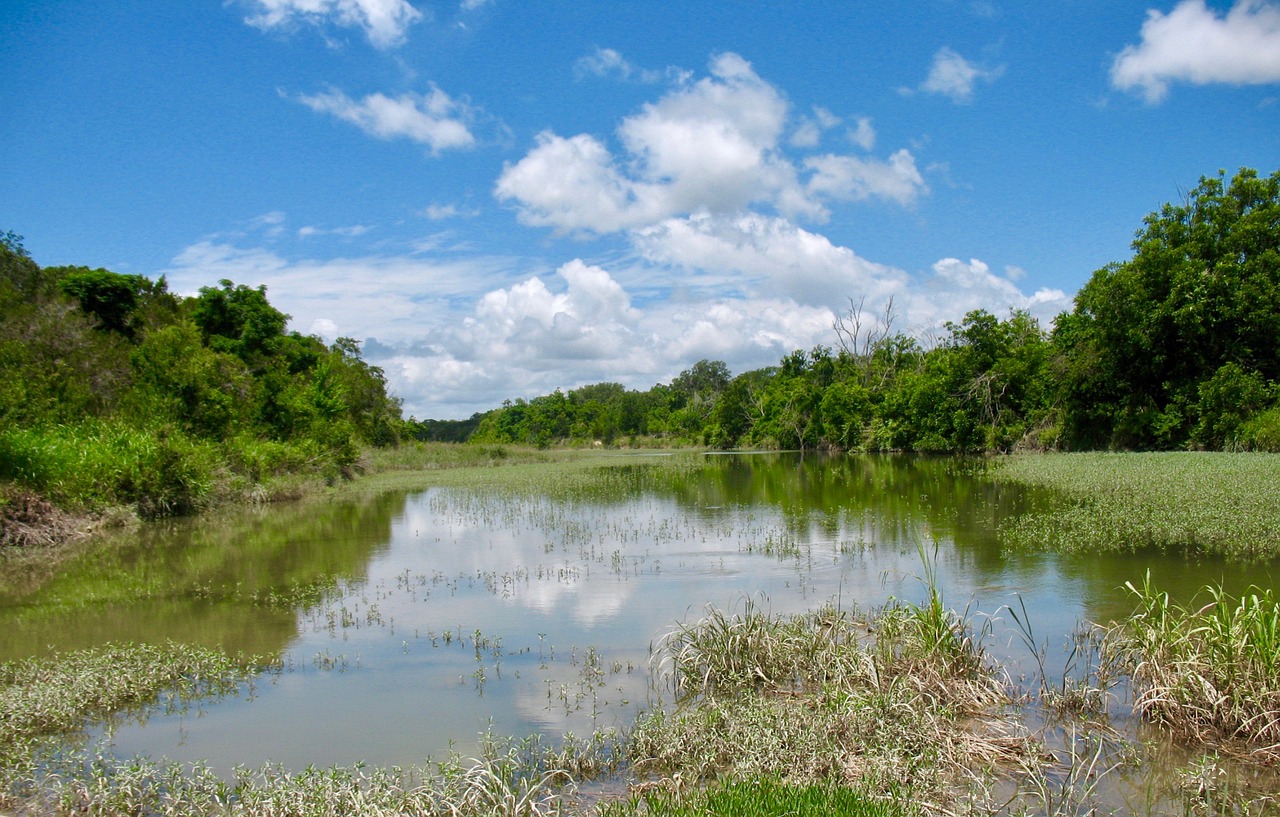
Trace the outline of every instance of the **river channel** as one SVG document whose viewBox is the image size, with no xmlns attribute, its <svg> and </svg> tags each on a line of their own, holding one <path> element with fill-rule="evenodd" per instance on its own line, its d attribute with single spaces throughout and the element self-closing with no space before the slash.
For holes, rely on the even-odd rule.
<svg viewBox="0 0 1280 817">
<path fill-rule="evenodd" d="M 482 736 L 578 735 L 631 722 L 637 710 L 651 705 L 650 647 L 678 622 L 697 618 L 711 605 L 733 609 L 749 601 L 779 614 L 829 605 L 861 611 L 898 599 L 921 601 L 926 573 L 932 571 L 948 605 L 991 627 L 989 650 L 1018 673 L 1031 652 L 1012 627 L 1007 607 L 1023 610 L 1055 667 L 1080 621 L 1107 622 L 1133 609 L 1123 585 L 1149 572 L 1155 584 L 1183 600 L 1208 581 L 1221 581 L 1229 593 L 1253 584 L 1278 586 L 1270 569 L 1157 554 L 1071 556 L 1006 550 L 1000 525 L 1055 498 L 995 479 L 978 463 L 950 459 L 769 453 L 636 458 L 626 455 L 563 478 L 551 466 L 511 467 L 525 476 L 251 509 L 153 525 L 102 540 L 62 571 L 0 597 L 0 660 L 123 641 L 194 643 L 278 659 L 280 670 L 260 676 L 243 694 L 117 722 L 106 736 L 115 754 L 207 762 L 221 771 L 273 761 L 289 768 L 353 764 L 412 765 L 453 752 L 475 756 Z"/>
</svg>

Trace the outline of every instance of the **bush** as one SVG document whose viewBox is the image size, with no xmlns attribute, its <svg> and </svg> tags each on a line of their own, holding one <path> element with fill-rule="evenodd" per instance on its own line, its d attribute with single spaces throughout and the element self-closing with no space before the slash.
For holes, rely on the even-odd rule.
<svg viewBox="0 0 1280 817">
<path fill-rule="evenodd" d="M 188 512 L 197 508 L 210 490 L 219 459 L 213 445 L 197 443 L 179 431 L 169 428 L 151 429 L 131 427 L 119 422 L 91 420 L 77 425 L 61 425 L 22 429 L 10 428 L 0 432 L 0 477 L 18 481 L 63 504 L 92 508 L 115 504 L 132 505 L 144 518 Z"/>
</svg>

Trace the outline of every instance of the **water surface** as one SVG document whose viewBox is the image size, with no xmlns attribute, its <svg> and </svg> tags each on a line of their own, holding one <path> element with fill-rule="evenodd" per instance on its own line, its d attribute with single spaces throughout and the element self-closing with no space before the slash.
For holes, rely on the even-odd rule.
<svg viewBox="0 0 1280 817">
<path fill-rule="evenodd" d="M 0 598 L 0 659 L 77 648 L 112 641 L 182 641 L 280 658 L 283 670 L 260 678 L 245 695 L 115 725 L 110 738 L 117 753 L 209 762 L 218 770 L 273 761 L 295 768 L 362 762 L 409 765 L 454 751 L 474 756 L 481 734 L 555 736 L 628 723 L 650 700 L 649 647 L 677 622 L 700 616 L 707 606 L 740 607 L 746 599 L 780 614 L 832 604 L 851 610 L 925 597 L 923 551 L 949 606 L 993 623 L 992 651 L 1009 662 L 1030 664 L 1030 651 L 1010 627 L 1005 605 L 1026 606 L 1035 639 L 1060 664 L 1071 632 L 1082 621 L 1107 622 L 1133 609 L 1122 587 L 1150 572 L 1154 583 L 1183 600 L 1209 580 L 1238 591 L 1251 583 L 1276 587 L 1271 569 L 1148 554 L 1071 556 L 1004 551 L 998 533 L 1000 522 L 1053 498 L 991 479 L 972 461 L 907 457 L 739 454 L 674 457 L 664 464 L 632 463 L 624 457 L 568 491 L 547 466 L 519 484 L 479 484 L 267 508 L 144 528 L 93 548 L 53 580 Z"/>
</svg>

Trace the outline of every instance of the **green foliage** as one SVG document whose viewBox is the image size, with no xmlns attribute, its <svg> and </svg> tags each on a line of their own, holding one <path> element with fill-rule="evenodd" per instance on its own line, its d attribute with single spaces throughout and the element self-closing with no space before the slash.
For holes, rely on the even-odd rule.
<svg viewBox="0 0 1280 817">
<path fill-rule="evenodd" d="M 1261 179 L 1254 170 L 1243 169 L 1227 182 L 1224 175 L 1202 179 L 1181 204 L 1169 204 L 1147 217 L 1134 242 L 1133 259 L 1098 270 L 1077 296 L 1075 312 L 1060 320 L 1054 338 L 1067 357 L 1061 373 L 1067 433 L 1073 445 L 1127 448 L 1177 448 L 1189 443 L 1218 446 L 1241 420 L 1240 412 L 1220 423 L 1210 414 L 1220 409 L 1228 378 L 1254 396 L 1280 376 L 1280 182 L 1280 171 Z"/>
<path fill-rule="evenodd" d="M 134 314 L 146 296 L 161 293 L 165 290 L 164 281 L 154 284 L 142 276 L 117 274 L 104 269 L 89 269 L 85 267 L 46 268 L 46 273 L 57 276 L 59 289 L 66 295 L 77 300 L 84 312 L 95 317 L 102 329 L 130 336 L 134 334 Z"/>
<path fill-rule="evenodd" d="M 80 424 L 22 428 L 10 427 L 0 430 L 0 478 L 18 481 L 64 504 L 90 507 L 104 503 L 134 505 L 143 516 L 158 516 L 191 511 L 199 506 L 210 490 L 218 458 L 213 446 L 196 442 L 175 430 L 144 428 L 115 421 L 87 421 Z"/>
<path fill-rule="evenodd" d="M 247 362 L 255 362 L 258 356 L 271 354 L 279 344 L 289 317 L 271 306 L 266 297 L 266 287 L 251 288 L 223 278 L 219 287 L 202 287 L 191 309 L 191 318 L 200 329 L 208 345 L 216 351 L 231 352 Z"/>
<path fill-rule="evenodd" d="M 17 236 L 5 232 L 0 238 L 0 386 L 0 479 L 9 479 L 65 504 L 86 507 L 129 505 L 145 516 L 183 513 L 202 506 L 218 496 L 299 471 L 332 478 L 355 467 L 361 444 L 396 445 L 401 434 L 400 402 L 387 394 L 385 374 L 362 360 L 358 343 L 345 337 L 329 348 L 321 339 L 285 332 L 288 316 L 269 305 L 264 290 L 223 281 L 184 303 L 168 293 L 165 282 L 83 267 L 41 268 L 26 255 Z"/>
</svg>

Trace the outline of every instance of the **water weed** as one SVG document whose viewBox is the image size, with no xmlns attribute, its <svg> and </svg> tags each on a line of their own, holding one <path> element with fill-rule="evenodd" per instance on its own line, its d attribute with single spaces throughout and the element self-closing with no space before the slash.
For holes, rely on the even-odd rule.
<svg viewBox="0 0 1280 817">
<path fill-rule="evenodd" d="M 105 719 L 119 712 L 154 703 L 163 695 L 170 700 L 235 692 L 255 672 L 248 663 L 218 651 L 177 644 L 157 645 L 113 645 L 46 658 L 37 658 L 0 663 L 0 758 L 11 758 L 24 751 L 34 737 L 75 731 L 92 719 Z"/>
<path fill-rule="evenodd" d="M 1001 527 L 1007 544 L 1036 551 L 1046 548 L 1068 551 L 1138 551 L 1150 549 L 1190 554 L 1218 554 L 1242 560 L 1266 559 L 1280 555 L 1280 464 L 1274 455 L 1251 453 L 1176 452 L 1172 453 L 1066 454 L 1014 456 L 996 461 L 992 478 L 1054 489 L 1063 498 L 1052 507 L 1018 517 Z"/>
</svg>

